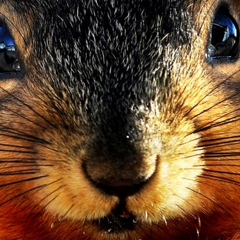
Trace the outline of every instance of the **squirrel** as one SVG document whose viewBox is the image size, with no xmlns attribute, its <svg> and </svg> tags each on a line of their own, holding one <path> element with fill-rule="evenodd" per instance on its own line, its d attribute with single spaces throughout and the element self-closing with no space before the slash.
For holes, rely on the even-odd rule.
<svg viewBox="0 0 240 240">
<path fill-rule="evenodd" d="M 0 198 L 0 239 L 13 240 L 19 239 L 26 240 L 141 240 L 240 240 L 240 117 L 239 98 L 240 70 L 239 47 L 240 5 L 238 0 L 122 0 L 54 0 L 2 0 L 0 6 Z"/>
</svg>

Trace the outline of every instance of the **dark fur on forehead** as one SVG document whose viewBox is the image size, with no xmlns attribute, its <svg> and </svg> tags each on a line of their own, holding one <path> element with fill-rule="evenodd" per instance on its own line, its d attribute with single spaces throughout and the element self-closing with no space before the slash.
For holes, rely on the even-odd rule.
<svg viewBox="0 0 240 240">
<path fill-rule="evenodd" d="M 125 61 L 129 58 L 135 61 L 139 60 L 139 57 L 149 58 L 148 63 L 152 59 L 152 55 L 156 52 L 166 35 L 170 37 L 166 40 L 173 46 L 181 45 L 188 43 L 190 39 L 191 19 L 191 12 L 186 11 L 190 4 L 189 1 L 139 1 L 122 1 L 114 0 L 102 1 L 88 0 L 83 1 L 73 0 L 69 1 L 59 0 L 54 1 L 34 0 L 27 1 L 17 2 L 18 8 L 24 7 L 26 12 L 30 9 L 34 12 L 35 24 L 33 31 L 38 40 L 36 46 L 37 50 L 43 54 L 46 54 L 46 46 L 50 52 L 59 50 L 59 53 L 54 54 L 61 58 L 72 57 L 76 54 L 82 59 L 82 63 L 86 65 L 86 61 L 93 63 L 94 59 L 98 58 L 99 64 L 104 65 L 104 60 L 110 64 L 121 59 Z M 46 21 L 37 21 L 42 18 Z"/>
<path fill-rule="evenodd" d="M 109 111 L 111 104 L 116 104 L 126 110 L 134 105 L 138 106 L 143 102 L 150 102 L 155 96 L 160 84 L 168 83 L 167 79 L 171 73 L 171 63 L 176 58 L 172 51 L 184 45 L 190 44 L 191 38 L 192 20 L 191 11 L 185 11 L 190 5 L 189 1 L 144 0 L 136 1 L 130 0 L 126 1 L 112 0 L 99 1 L 93 0 L 86 0 L 82 1 L 76 0 L 67 1 L 59 0 L 51 1 L 29 0 L 16 4 L 20 7 L 25 8 L 25 11 L 33 11 L 35 21 L 32 31 L 36 58 L 41 60 L 41 70 L 51 76 L 51 83 L 54 89 L 60 92 L 64 89 L 69 92 L 69 99 L 76 103 L 89 109 L 106 107 Z M 164 65 L 164 58 L 168 59 L 168 66 Z M 77 101 L 81 97 L 81 104 Z M 157 67 L 159 71 L 154 71 Z"/>
</svg>

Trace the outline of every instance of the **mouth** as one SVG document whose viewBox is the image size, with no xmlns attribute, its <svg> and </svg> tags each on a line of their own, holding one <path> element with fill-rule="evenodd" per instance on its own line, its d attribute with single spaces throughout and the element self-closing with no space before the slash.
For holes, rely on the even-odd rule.
<svg viewBox="0 0 240 240">
<path fill-rule="evenodd" d="M 117 234 L 122 233 L 128 231 L 134 231 L 139 224 L 139 223 L 134 215 L 129 212 L 126 208 L 126 204 L 124 203 L 120 203 L 112 212 L 112 213 L 105 217 L 97 220 L 94 220 L 93 224 L 97 226 L 98 227 L 100 231 L 102 231 L 106 232 L 110 234 Z"/>
</svg>

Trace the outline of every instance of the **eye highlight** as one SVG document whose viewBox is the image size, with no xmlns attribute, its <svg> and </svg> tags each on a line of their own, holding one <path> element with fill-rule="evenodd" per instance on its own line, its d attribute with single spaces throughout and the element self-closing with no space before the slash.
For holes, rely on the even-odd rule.
<svg viewBox="0 0 240 240">
<path fill-rule="evenodd" d="M 207 55 L 210 60 L 219 59 L 229 59 L 236 58 L 238 53 L 239 47 L 239 31 L 237 23 L 231 15 L 222 11 L 218 11 L 216 14 L 212 24 L 212 27 L 210 37 L 210 43 L 208 47 L 207 54 Z"/>
<path fill-rule="evenodd" d="M 15 41 L 6 26 L 0 25 L 0 79 L 1 79 L 18 76 L 22 71 L 22 69 L 18 56 Z"/>
</svg>

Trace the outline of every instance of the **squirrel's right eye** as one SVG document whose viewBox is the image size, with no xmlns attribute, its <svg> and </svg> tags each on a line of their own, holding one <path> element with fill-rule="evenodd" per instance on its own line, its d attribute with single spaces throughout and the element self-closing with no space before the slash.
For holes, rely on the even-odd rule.
<svg viewBox="0 0 240 240">
<path fill-rule="evenodd" d="M 228 13 L 222 10 L 217 12 L 213 21 L 210 39 L 210 43 L 208 47 L 208 58 L 213 59 L 232 59 L 236 57 L 239 49 L 239 32 L 237 23 L 232 16 Z"/>
<path fill-rule="evenodd" d="M 6 26 L 1 26 L 0 24 L 0 79 L 4 78 L 15 77 L 22 71 L 18 56 L 16 46 L 14 40 Z"/>
</svg>

